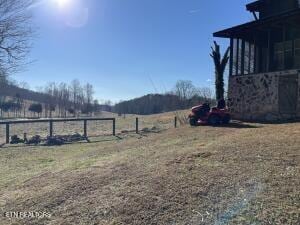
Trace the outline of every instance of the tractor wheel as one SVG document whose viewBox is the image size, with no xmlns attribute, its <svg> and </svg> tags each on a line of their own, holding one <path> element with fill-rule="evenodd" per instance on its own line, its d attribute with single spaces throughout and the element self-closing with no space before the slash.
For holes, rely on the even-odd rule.
<svg viewBox="0 0 300 225">
<path fill-rule="evenodd" d="M 191 117 L 189 120 L 190 125 L 193 126 L 197 126 L 197 119 L 195 117 Z"/>
<path fill-rule="evenodd" d="M 213 126 L 216 126 L 220 124 L 221 120 L 219 116 L 217 115 L 213 115 L 215 114 L 211 115 L 208 119 L 208 123 Z"/>
<path fill-rule="evenodd" d="M 222 123 L 225 124 L 229 124 L 231 119 L 230 115 L 225 115 L 222 119 Z"/>
</svg>

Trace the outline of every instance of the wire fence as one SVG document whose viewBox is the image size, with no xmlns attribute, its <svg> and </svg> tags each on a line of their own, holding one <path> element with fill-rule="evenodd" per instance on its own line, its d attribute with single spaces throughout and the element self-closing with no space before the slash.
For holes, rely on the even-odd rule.
<svg viewBox="0 0 300 225">
<path fill-rule="evenodd" d="M 47 119 L 25 120 L 14 120 L 0 121 L 0 144 L 3 143 L 9 144 L 11 136 L 16 135 L 21 138 L 25 136 L 30 137 L 37 135 L 45 137 L 60 135 L 68 135 L 79 134 L 88 137 L 94 137 L 114 135 L 125 133 L 138 133 L 148 131 L 160 131 L 176 127 L 178 126 L 178 117 L 164 116 L 155 117 L 147 116 L 141 116 L 137 117 L 133 115 L 128 115 L 130 116 L 115 118 L 82 118 L 60 119 Z"/>
</svg>

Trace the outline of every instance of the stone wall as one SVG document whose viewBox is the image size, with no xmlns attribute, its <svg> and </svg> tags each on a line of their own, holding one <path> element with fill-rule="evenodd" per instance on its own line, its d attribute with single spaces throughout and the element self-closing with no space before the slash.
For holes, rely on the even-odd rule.
<svg viewBox="0 0 300 225">
<path fill-rule="evenodd" d="M 300 117 L 300 71 L 298 71 L 298 98 L 297 111 L 297 115 L 299 119 Z"/>
<path fill-rule="evenodd" d="M 270 73 L 249 75 L 239 76 L 232 76 L 229 78 L 228 97 L 228 106 L 232 114 L 235 119 L 258 121 L 258 120 L 267 121 L 273 121 L 281 119 L 282 115 L 280 115 L 278 102 L 279 96 L 278 89 L 279 91 L 279 77 L 282 76 L 292 74 L 300 74 L 295 69 L 290 71 L 278 72 L 274 72 Z M 300 88 L 299 88 L 298 107 L 298 114 L 300 117 Z M 300 87 L 300 77 L 299 80 L 299 87 Z"/>
</svg>

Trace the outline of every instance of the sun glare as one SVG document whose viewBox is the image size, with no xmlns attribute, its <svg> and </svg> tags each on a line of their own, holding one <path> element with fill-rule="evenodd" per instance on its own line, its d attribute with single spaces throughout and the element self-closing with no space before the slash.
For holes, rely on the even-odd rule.
<svg viewBox="0 0 300 225">
<path fill-rule="evenodd" d="M 59 16 L 60 20 L 70 27 L 78 28 L 82 27 L 87 24 L 87 23 L 89 19 L 89 9 L 85 3 L 84 5 L 84 0 L 51 0 L 52 4 L 56 6 L 54 7 L 56 10 Z"/>
<path fill-rule="evenodd" d="M 60 8 L 64 8 L 68 6 L 68 4 L 69 6 L 72 0 L 54 0 L 59 7 Z"/>
</svg>

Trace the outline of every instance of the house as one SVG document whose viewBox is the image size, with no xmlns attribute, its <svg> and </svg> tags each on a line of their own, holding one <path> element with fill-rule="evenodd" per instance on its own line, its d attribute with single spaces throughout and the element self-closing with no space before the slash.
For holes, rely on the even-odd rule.
<svg viewBox="0 0 300 225">
<path fill-rule="evenodd" d="M 214 33 L 214 37 L 226 38 L 230 39 L 230 55 L 229 72 L 228 95 L 228 105 L 234 117 L 238 119 L 249 120 L 270 120 L 287 119 L 300 117 L 300 28 L 300 0 L 259 0 L 246 5 L 247 10 L 253 14 L 254 20 L 250 22 Z"/>
</svg>

